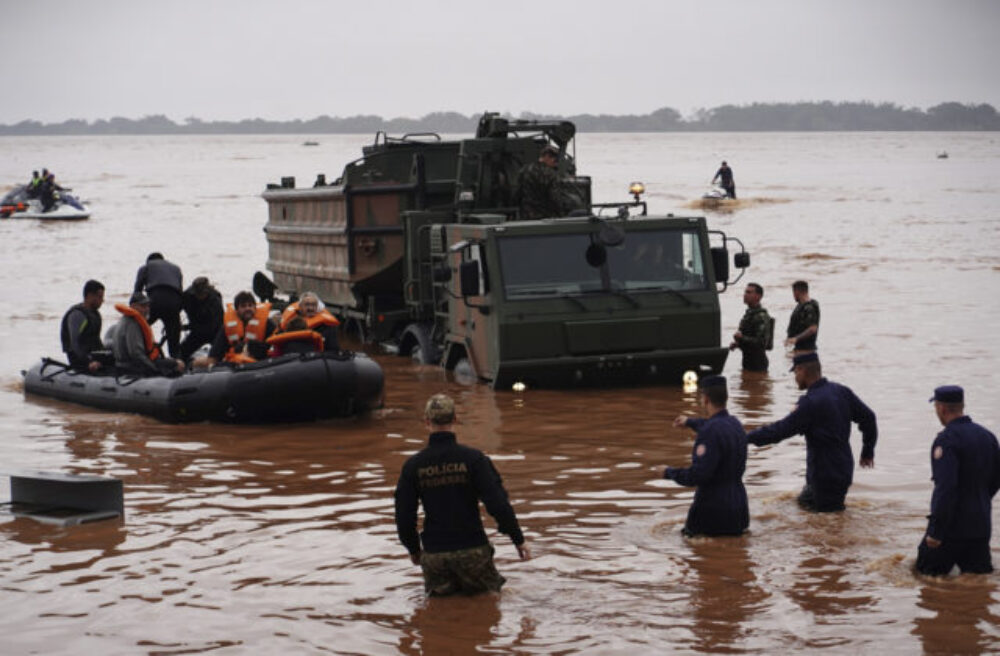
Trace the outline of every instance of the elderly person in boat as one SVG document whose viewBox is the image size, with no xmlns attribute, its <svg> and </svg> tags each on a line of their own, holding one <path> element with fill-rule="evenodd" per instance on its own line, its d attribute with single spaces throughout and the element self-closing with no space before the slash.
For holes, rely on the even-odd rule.
<svg viewBox="0 0 1000 656">
<path fill-rule="evenodd" d="M 339 320 L 335 317 L 325 308 L 321 309 L 318 295 L 310 290 L 302 293 L 298 301 L 290 304 L 282 314 L 279 327 L 281 332 L 291 331 L 290 322 L 297 318 L 304 319 L 306 329 L 316 332 L 322 337 L 324 342 L 323 351 L 339 351 L 339 345 L 337 334 Z"/>
<path fill-rule="evenodd" d="M 115 359 L 116 367 L 125 372 L 140 376 L 162 376 L 183 373 L 185 367 L 182 361 L 165 357 L 153 338 L 153 334 L 148 322 L 150 307 L 150 300 L 143 292 L 136 292 L 131 295 L 129 305 L 116 304 L 115 308 L 123 315 L 114 328 L 111 346 Z"/>
</svg>

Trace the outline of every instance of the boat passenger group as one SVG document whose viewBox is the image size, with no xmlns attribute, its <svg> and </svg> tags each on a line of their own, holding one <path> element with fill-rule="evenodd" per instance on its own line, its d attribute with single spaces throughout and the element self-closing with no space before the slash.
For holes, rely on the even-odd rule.
<svg viewBox="0 0 1000 656">
<path fill-rule="evenodd" d="M 25 188 L 28 199 L 38 199 L 41 204 L 43 212 L 49 212 L 55 207 L 64 188 L 56 183 L 54 173 L 45 168 L 40 175 L 37 170 L 32 172 L 32 176 Z"/>
<path fill-rule="evenodd" d="M 750 523 L 748 497 L 743 482 L 749 444 L 765 447 L 796 435 L 805 435 L 807 465 L 804 485 L 797 503 L 811 512 L 842 512 L 853 477 L 854 461 L 849 439 L 853 422 L 863 433 L 859 466 L 872 468 L 878 432 L 875 413 L 847 387 L 824 378 L 816 348 L 820 310 L 805 281 L 795 282 L 792 289 L 796 305 L 789 320 L 786 345 L 794 349 L 792 370 L 798 388 L 805 392 L 787 417 L 747 433 L 738 419 L 727 412 L 728 390 L 724 376 L 708 376 L 699 381 L 698 402 L 706 417 L 677 416 L 672 425 L 689 427 L 697 433 L 688 468 L 666 467 L 662 477 L 696 489 L 682 532 L 687 536 L 731 536 L 744 534 Z M 493 549 L 485 535 L 477 504 L 481 500 L 501 531 L 510 537 L 522 559 L 530 558 L 530 551 L 496 469 L 484 453 L 457 443 L 454 400 L 440 393 L 427 402 L 424 421 L 431 432 L 426 447 L 405 462 L 395 490 L 395 519 L 399 539 L 423 573 L 425 592 L 430 595 L 499 591 L 505 580 L 493 566 Z M 944 427 L 931 446 L 931 467 L 934 486 L 927 526 L 918 547 L 915 571 L 928 575 L 946 575 L 956 566 L 964 573 L 992 573 L 990 546 L 992 499 L 1000 487 L 1000 445 L 994 435 L 964 414 L 964 390 L 955 384 L 936 387 L 931 398 L 937 418 Z M 729 348 L 742 350 L 744 370 L 766 372 L 774 322 L 760 303 L 765 289 L 751 282 L 743 293 L 747 310 Z M 423 532 L 417 532 L 417 510 L 422 504 L 424 513 Z"/>
<path fill-rule="evenodd" d="M 339 351 L 336 329 L 339 321 L 325 309 L 321 309 L 318 297 L 310 292 L 303 293 L 298 301 L 288 305 L 278 319 L 271 318 L 271 303 L 258 303 L 251 292 L 241 290 L 224 309 L 221 295 L 204 276 L 198 277 L 184 290 L 181 268 L 154 251 L 138 270 L 129 303 L 114 305 L 121 317 L 103 336 L 100 309 L 104 300 L 105 287 L 100 281 L 88 280 L 84 285 L 82 302 L 71 307 L 62 318 L 60 338 L 71 368 L 77 371 L 96 375 L 125 373 L 137 376 L 165 376 L 178 375 L 188 369 L 208 368 L 218 363 L 247 363 L 285 354 L 318 351 Z M 151 324 L 162 321 L 164 337 L 159 344 L 154 338 Z M 187 318 L 185 338 L 181 340 L 182 325 L 180 318 L 182 310 Z M 194 357 L 207 344 L 208 354 Z M 163 355 L 163 340 L 170 356 Z"/>
</svg>

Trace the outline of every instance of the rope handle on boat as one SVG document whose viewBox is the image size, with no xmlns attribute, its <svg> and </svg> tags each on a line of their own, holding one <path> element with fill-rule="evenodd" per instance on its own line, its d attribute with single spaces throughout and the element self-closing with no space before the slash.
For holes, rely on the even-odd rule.
<svg viewBox="0 0 1000 656">
<path fill-rule="evenodd" d="M 49 381 L 57 375 L 64 372 L 70 372 L 71 370 L 70 365 L 47 357 L 42 357 L 42 365 L 39 372 L 42 377 L 41 380 L 45 382 Z M 59 369 L 47 375 L 44 374 L 46 368 L 51 365 L 59 367 Z"/>
</svg>

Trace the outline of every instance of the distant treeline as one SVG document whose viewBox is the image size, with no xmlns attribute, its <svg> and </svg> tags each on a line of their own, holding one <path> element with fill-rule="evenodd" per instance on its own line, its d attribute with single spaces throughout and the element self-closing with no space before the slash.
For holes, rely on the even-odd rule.
<svg viewBox="0 0 1000 656">
<path fill-rule="evenodd" d="M 943 103 L 927 109 L 906 108 L 890 103 L 877 104 L 869 102 L 847 103 L 819 102 L 815 103 L 756 103 L 749 105 L 728 105 L 696 111 L 693 116 L 685 118 L 678 111 L 667 107 L 642 115 L 599 115 L 587 114 L 560 116 L 525 113 L 513 118 L 570 120 L 583 132 L 798 131 L 981 131 L 1000 130 L 1000 116 L 990 104 Z M 290 134 L 373 133 L 380 130 L 393 134 L 418 132 L 467 133 L 474 131 L 480 115 L 467 116 L 453 112 L 435 112 L 418 119 L 404 118 L 384 119 L 373 114 L 340 118 L 323 115 L 310 120 L 272 121 L 257 118 L 238 121 L 205 121 L 192 117 L 179 124 L 162 115 L 147 116 L 140 119 L 118 117 L 90 122 L 78 119 L 49 124 L 28 120 L 11 125 L 0 125 L 0 135 L 93 135 Z"/>
</svg>

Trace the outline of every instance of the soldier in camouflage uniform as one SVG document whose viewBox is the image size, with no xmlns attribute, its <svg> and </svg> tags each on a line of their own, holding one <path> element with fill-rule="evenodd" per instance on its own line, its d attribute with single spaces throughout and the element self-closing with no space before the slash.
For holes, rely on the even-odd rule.
<svg viewBox="0 0 1000 656">
<path fill-rule="evenodd" d="M 742 351 L 742 369 L 749 371 L 767 372 L 769 362 L 765 351 L 771 346 L 768 342 L 770 338 L 770 317 L 767 311 L 760 304 L 764 292 L 762 286 L 756 283 L 748 283 L 744 293 L 744 302 L 748 307 L 740 322 L 738 330 L 734 334 L 729 349 L 734 350 L 738 348 Z"/>
<path fill-rule="evenodd" d="M 558 159 L 558 149 L 548 144 L 542 150 L 537 161 L 526 165 L 518 172 L 515 199 L 520 207 L 520 219 L 537 219 L 562 216 L 564 212 L 563 203 L 561 196 L 559 175 L 557 171 Z"/>
<path fill-rule="evenodd" d="M 432 432 L 427 447 L 409 458 L 404 465 L 395 490 L 395 519 L 399 538 L 410 554 L 411 560 L 422 568 L 426 593 L 431 596 L 499 591 L 505 580 L 496 570 L 493 560 L 494 550 L 485 533 L 479 511 L 480 499 L 497 522 L 499 531 L 510 536 L 522 561 L 530 558 L 529 550 L 498 473 L 489 457 L 478 450 L 458 444 L 452 430 L 455 419 L 454 401 L 446 395 L 437 393 L 429 399 L 425 409 L 425 423 Z M 421 502 L 424 508 L 423 532 L 417 534 L 417 509 Z"/>
<path fill-rule="evenodd" d="M 786 347 L 794 347 L 795 352 L 806 352 L 816 350 L 816 341 L 820 316 L 820 309 L 817 301 L 810 298 L 809 293 L 809 287 L 807 281 L 799 280 L 792 284 L 793 296 L 797 304 L 790 317 L 785 343 Z"/>
</svg>

